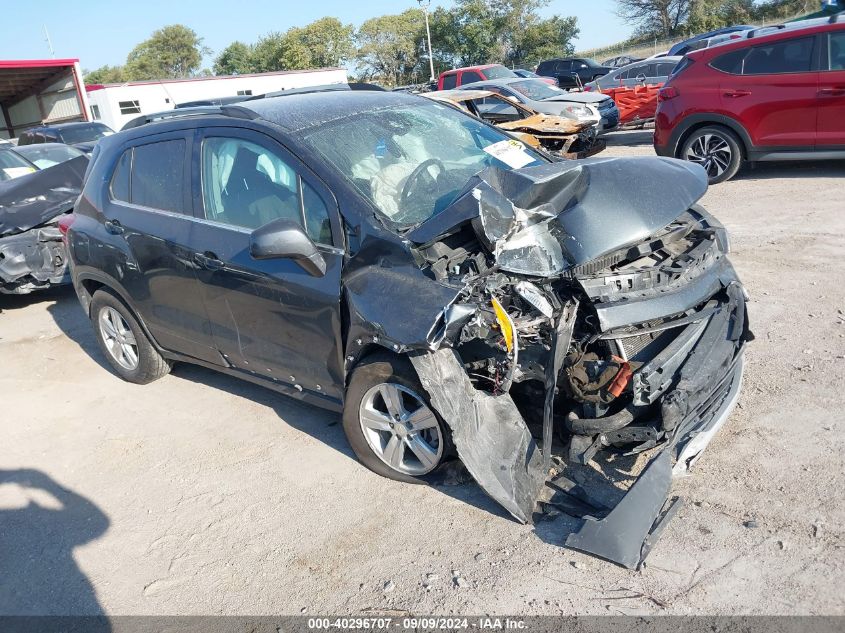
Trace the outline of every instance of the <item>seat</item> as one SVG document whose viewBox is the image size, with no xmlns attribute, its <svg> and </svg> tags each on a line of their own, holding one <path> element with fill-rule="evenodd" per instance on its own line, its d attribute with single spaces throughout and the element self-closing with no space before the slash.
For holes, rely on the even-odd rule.
<svg viewBox="0 0 845 633">
<path fill-rule="evenodd" d="M 232 169 L 223 191 L 222 200 L 224 211 L 224 220 L 231 224 L 248 228 L 256 228 L 279 218 L 287 218 L 301 223 L 298 196 L 288 188 L 273 182 L 267 174 L 258 169 L 259 154 L 246 147 L 240 147 L 233 162 Z"/>
</svg>

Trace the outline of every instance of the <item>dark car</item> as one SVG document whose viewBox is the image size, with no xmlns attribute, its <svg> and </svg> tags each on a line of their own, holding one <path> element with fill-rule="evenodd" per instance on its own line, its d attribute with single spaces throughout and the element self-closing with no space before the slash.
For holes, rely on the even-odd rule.
<svg viewBox="0 0 845 633">
<path fill-rule="evenodd" d="M 558 86 L 563 88 L 578 87 L 595 80 L 611 71 L 612 67 L 602 65 L 590 58 L 563 58 L 547 60 L 540 63 L 536 71 L 538 75 L 555 79 Z"/>
<path fill-rule="evenodd" d="M 744 161 L 805 160 L 845 158 L 845 21 L 835 16 L 758 29 L 743 38 L 689 53 L 660 91 L 655 121 L 654 148 L 659 155 L 677 157 L 700 164 L 706 169 L 711 184 L 727 180 L 735 175 Z"/>
<path fill-rule="evenodd" d="M 747 330 L 742 287 L 728 260 L 726 231 L 696 203 L 707 188 L 702 169 L 681 161 L 651 157 L 556 161 L 449 105 L 403 93 L 350 91 L 288 95 L 219 108 L 219 113 L 151 122 L 102 140 L 66 235 L 74 285 L 103 355 L 121 378 L 143 384 L 165 376 L 174 362 L 196 363 L 338 412 L 351 447 L 364 465 L 385 476 L 408 482 L 431 481 L 439 467 L 458 456 L 483 489 L 521 521 L 530 521 L 549 471 L 554 426 L 570 440 L 570 463 L 589 462 L 601 446 L 661 447 L 642 475 L 653 483 L 631 488 L 626 503 L 609 513 L 599 510 L 566 543 L 635 566 L 669 491 L 673 457 L 678 470 L 688 469 L 726 418 L 738 395 Z M 612 552 L 595 530 L 619 538 Z"/>
<path fill-rule="evenodd" d="M 104 124 L 97 122 L 71 122 L 56 124 L 44 125 L 28 129 L 19 135 L 18 146 L 22 146 L 40 143 L 61 143 L 74 146 L 89 155 L 97 141 L 113 133 L 113 130 Z"/>
<path fill-rule="evenodd" d="M 699 42 L 708 40 L 717 36 L 725 35 L 747 31 L 754 29 L 754 26 L 746 25 L 735 25 L 717 29 L 701 34 L 696 35 L 683 41 L 677 43 L 670 48 L 668 52 L 668 56 L 682 56 L 693 50 L 700 48 Z"/>
<path fill-rule="evenodd" d="M 556 85 L 556 81 L 554 79 L 547 77 L 542 77 L 534 72 L 526 69 L 514 69 L 513 71 L 518 77 L 534 79 L 538 79 L 551 85 Z"/>
</svg>

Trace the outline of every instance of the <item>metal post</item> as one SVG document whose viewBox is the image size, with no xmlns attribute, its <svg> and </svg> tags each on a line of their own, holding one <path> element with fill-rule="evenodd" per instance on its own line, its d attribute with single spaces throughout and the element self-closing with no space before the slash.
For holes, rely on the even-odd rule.
<svg viewBox="0 0 845 633">
<path fill-rule="evenodd" d="M 427 37 L 430 72 L 430 81 L 432 84 L 435 80 L 431 39 L 428 16 L 428 9 L 430 6 L 431 0 L 417 0 L 424 13 L 425 22 Z"/>
</svg>

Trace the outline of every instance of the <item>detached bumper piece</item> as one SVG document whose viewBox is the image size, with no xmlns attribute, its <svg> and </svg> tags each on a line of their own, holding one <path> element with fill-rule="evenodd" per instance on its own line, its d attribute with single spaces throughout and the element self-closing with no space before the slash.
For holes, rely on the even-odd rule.
<svg viewBox="0 0 845 633">
<path fill-rule="evenodd" d="M 0 239 L 0 294 L 25 294 L 52 286 L 70 282 L 66 264 L 65 249 L 61 239 L 61 234 L 57 226 L 44 226 Z"/>
</svg>

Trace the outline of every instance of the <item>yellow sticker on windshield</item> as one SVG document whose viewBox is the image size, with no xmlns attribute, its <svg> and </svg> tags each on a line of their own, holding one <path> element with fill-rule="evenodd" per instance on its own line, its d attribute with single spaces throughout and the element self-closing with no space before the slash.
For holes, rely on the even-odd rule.
<svg viewBox="0 0 845 633">
<path fill-rule="evenodd" d="M 484 148 L 485 152 L 514 169 L 518 169 L 527 165 L 535 160 L 525 149 L 525 145 L 516 140 L 511 139 L 498 142 Z"/>
</svg>

